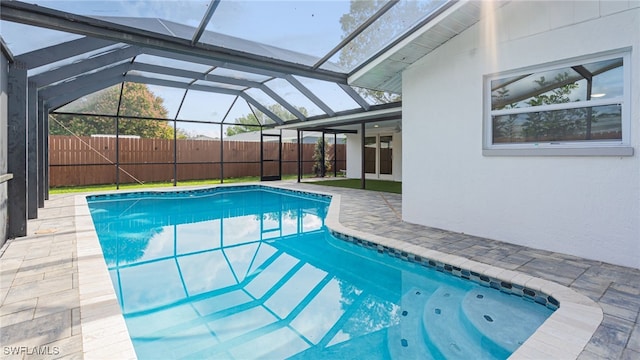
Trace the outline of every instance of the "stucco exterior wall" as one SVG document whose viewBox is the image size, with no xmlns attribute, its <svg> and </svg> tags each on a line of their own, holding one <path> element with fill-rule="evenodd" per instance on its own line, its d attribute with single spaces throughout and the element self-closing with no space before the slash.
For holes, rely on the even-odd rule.
<svg viewBox="0 0 640 360">
<path fill-rule="evenodd" d="M 532 2 L 514 1 L 497 10 L 487 11 L 482 20 L 411 66 L 403 75 L 403 217 L 405 221 L 632 267 L 640 268 L 640 103 L 640 1 L 582 1 Z M 483 156 L 483 75 L 506 71 L 617 49 L 631 49 L 631 101 L 631 144 L 636 154 L 627 157 L 569 156 Z"/>
<path fill-rule="evenodd" d="M 7 125 L 8 118 L 7 97 L 7 91 L 8 61 L 3 52 L 0 52 L 0 175 L 7 174 L 7 155 L 8 157 L 7 146 L 8 142 L 7 137 L 8 130 Z M 4 244 L 7 238 L 7 182 L 0 183 L 0 247 Z"/>
<path fill-rule="evenodd" d="M 346 160 L 348 165 L 346 171 L 347 169 L 346 178 L 360 178 L 362 169 L 361 160 L 362 149 L 361 148 L 361 139 L 360 134 L 346 134 Z"/>
</svg>

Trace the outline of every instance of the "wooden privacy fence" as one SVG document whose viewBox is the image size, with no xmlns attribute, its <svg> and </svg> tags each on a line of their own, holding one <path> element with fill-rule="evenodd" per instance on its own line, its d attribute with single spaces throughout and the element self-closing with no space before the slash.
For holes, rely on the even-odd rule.
<svg viewBox="0 0 640 360">
<path fill-rule="evenodd" d="M 49 183 L 50 187 L 107 184 L 116 183 L 116 139 L 112 137 L 89 137 L 53 136 L 49 136 Z M 204 140 L 176 140 L 177 150 L 177 181 L 240 177 L 260 175 L 260 142 L 238 141 Z M 168 139 L 119 138 L 119 183 L 171 181 L 174 177 L 174 140 Z M 297 143 L 282 143 L 282 175 L 297 174 Z M 314 144 L 303 144 L 303 174 L 312 174 Z M 346 149 L 344 144 L 338 144 L 336 148 L 337 170 L 346 169 Z M 277 144 L 265 142 L 264 159 L 277 159 Z M 333 144 L 328 151 L 333 166 Z"/>
</svg>

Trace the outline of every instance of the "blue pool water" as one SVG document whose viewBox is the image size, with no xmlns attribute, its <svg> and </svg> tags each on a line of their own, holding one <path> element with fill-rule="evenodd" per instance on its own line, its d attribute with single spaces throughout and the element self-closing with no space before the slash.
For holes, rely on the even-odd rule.
<svg viewBox="0 0 640 360">
<path fill-rule="evenodd" d="M 140 193 L 88 197 L 89 205 L 108 268 L 138 357 L 142 359 L 212 358 L 217 359 L 482 359 L 502 359 L 508 357 L 553 312 L 545 306 L 381 253 L 335 238 L 325 229 L 324 220 L 330 200 L 325 197 L 304 195 L 262 187 L 244 187 L 176 193 Z"/>
</svg>

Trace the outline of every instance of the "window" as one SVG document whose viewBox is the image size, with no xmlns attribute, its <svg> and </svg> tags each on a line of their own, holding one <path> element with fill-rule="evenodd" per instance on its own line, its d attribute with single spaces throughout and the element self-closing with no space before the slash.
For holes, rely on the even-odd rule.
<svg viewBox="0 0 640 360">
<path fill-rule="evenodd" d="M 485 77 L 485 106 L 487 110 L 485 117 L 484 155 L 633 155 L 629 142 L 630 117 L 629 113 L 630 91 L 629 54 L 620 52 L 610 55 L 592 57 L 587 60 L 568 61 L 526 70 Z"/>
</svg>

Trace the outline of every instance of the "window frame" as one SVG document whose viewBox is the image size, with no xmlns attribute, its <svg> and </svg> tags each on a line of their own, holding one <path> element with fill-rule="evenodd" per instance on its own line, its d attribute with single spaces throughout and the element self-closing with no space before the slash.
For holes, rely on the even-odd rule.
<svg viewBox="0 0 640 360">
<path fill-rule="evenodd" d="M 631 137 L 631 116 L 630 112 L 631 96 L 631 49 L 622 49 L 568 59 L 512 70 L 485 75 L 483 79 L 483 156 L 633 156 L 634 150 L 630 143 Z M 587 100 L 583 101 L 509 109 L 492 110 L 492 96 L 491 85 L 492 81 L 515 76 L 539 73 L 566 67 L 577 66 L 617 58 L 622 58 L 623 84 L 623 95 L 615 98 Z M 556 141 L 493 144 L 493 116 L 572 109 L 589 108 L 605 105 L 621 105 L 621 124 L 622 138 L 618 140 Z"/>
</svg>

